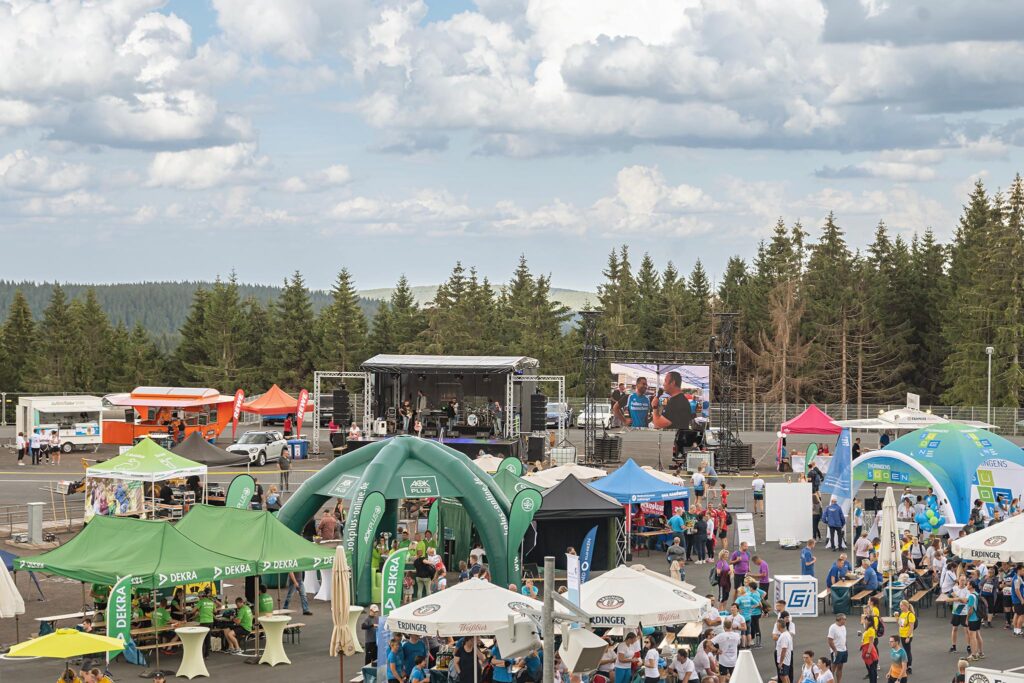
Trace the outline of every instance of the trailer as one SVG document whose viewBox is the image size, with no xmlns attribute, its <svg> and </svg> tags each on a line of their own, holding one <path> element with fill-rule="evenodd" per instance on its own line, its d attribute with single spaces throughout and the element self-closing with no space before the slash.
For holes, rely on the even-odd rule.
<svg viewBox="0 0 1024 683">
<path fill-rule="evenodd" d="M 28 436 L 37 430 L 45 440 L 53 430 L 57 431 L 63 453 L 88 449 L 95 451 L 102 442 L 102 400 L 99 396 L 40 396 L 19 398 L 16 414 L 16 430 Z"/>
</svg>

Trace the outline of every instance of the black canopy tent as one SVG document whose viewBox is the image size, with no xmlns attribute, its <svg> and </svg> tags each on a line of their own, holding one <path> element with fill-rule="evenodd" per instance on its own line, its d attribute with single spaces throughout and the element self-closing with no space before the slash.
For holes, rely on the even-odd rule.
<svg viewBox="0 0 1024 683">
<path fill-rule="evenodd" d="M 594 525 L 598 528 L 590 570 L 613 569 L 620 523 L 624 518 L 624 507 L 612 498 L 593 489 L 571 475 L 542 493 L 543 504 L 534 517 L 537 534 L 537 544 L 526 553 L 525 561 L 540 564 L 545 556 L 552 555 L 556 558 L 556 567 L 565 569 L 565 551 L 568 546 L 573 546 L 578 552 L 585 536 Z"/>
<path fill-rule="evenodd" d="M 222 467 L 244 464 L 249 460 L 246 455 L 235 453 L 230 453 L 206 441 L 199 432 L 194 432 L 172 449 L 174 453 L 190 460 L 204 464 L 210 467 Z"/>
</svg>

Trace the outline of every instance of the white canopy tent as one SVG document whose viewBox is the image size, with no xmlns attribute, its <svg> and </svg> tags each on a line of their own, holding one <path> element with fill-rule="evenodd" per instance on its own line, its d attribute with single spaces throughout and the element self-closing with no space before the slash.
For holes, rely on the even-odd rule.
<svg viewBox="0 0 1024 683">
<path fill-rule="evenodd" d="M 984 422 L 971 420 L 951 420 L 946 417 L 907 407 L 881 412 L 877 417 L 851 420 L 835 420 L 835 423 L 842 427 L 856 430 L 871 431 L 911 431 L 934 424 L 955 422 L 985 429 L 994 429 L 994 426 Z"/>
<path fill-rule="evenodd" d="M 412 633 L 422 636 L 481 636 L 492 635 L 497 631 L 508 628 L 508 617 L 525 619 L 521 612 L 525 607 L 540 611 L 544 605 L 539 601 L 513 592 L 484 580 L 473 578 L 395 609 L 387 617 L 387 628 L 393 632 Z"/>
<path fill-rule="evenodd" d="M 498 457 L 491 454 L 486 454 L 473 459 L 474 464 L 487 473 L 494 475 L 505 458 Z"/>
<path fill-rule="evenodd" d="M 660 480 L 675 486 L 687 486 L 686 480 L 684 478 L 665 472 L 656 469 L 647 465 L 645 465 L 640 468 L 652 476 Z"/>
<path fill-rule="evenodd" d="M 1024 515 L 1018 515 L 953 541 L 952 550 L 955 555 L 967 560 L 982 560 L 989 564 L 997 561 L 1012 563 L 1024 562 Z"/>
<path fill-rule="evenodd" d="M 527 474 L 522 478 L 542 488 L 551 488 L 571 475 L 581 482 L 589 482 L 608 475 L 605 470 L 576 464 L 567 464 Z"/>
<path fill-rule="evenodd" d="M 645 568 L 622 565 L 591 579 L 581 586 L 580 608 L 591 615 L 592 626 L 652 627 L 700 621 L 709 605 L 707 599 L 669 581 L 665 581 Z"/>
</svg>

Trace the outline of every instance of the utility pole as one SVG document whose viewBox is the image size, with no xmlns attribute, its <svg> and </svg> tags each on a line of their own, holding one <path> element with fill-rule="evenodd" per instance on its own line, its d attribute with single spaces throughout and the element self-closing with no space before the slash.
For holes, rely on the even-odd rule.
<svg viewBox="0 0 1024 683">
<path fill-rule="evenodd" d="M 986 422 L 990 425 L 992 424 L 991 409 L 992 366 L 992 356 L 994 352 L 994 347 L 988 345 L 985 350 L 987 357 L 988 370 L 987 371 L 987 413 Z"/>
</svg>

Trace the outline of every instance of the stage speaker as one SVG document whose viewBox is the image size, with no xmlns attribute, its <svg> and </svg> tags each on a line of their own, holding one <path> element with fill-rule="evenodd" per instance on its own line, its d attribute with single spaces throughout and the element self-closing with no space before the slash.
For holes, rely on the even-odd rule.
<svg viewBox="0 0 1024 683">
<path fill-rule="evenodd" d="M 542 461 L 544 458 L 544 454 L 545 436 L 530 436 L 528 439 L 528 461 L 533 462 Z"/>
<path fill-rule="evenodd" d="M 562 661 L 571 673 L 578 673 L 595 670 L 599 665 L 609 644 L 589 630 L 580 628 L 563 630 L 562 635 L 562 644 L 558 651 Z M 502 647 L 501 652 L 503 656 L 505 651 Z"/>
<path fill-rule="evenodd" d="M 536 628 L 532 621 L 516 621 L 511 629 L 506 627 L 495 631 L 495 643 L 498 647 L 503 658 L 514 659 L 525 656 L 532 651 L 541 649 L 542 644 L 536 632 Z"/>
<path fill-rule="evenodd" d="M 345 429 L 352 421 L 352 414 L 350 402 L 350 396 L 347 388 L 343 385 L 332 392 L 332 416 L 336 424 Z"/>
<path fill-rule="evenodd" d="M 530 394 L 530 431 L 545 431 L 547 397 L 543 394 L 538 393 Z"/>
</svg>

